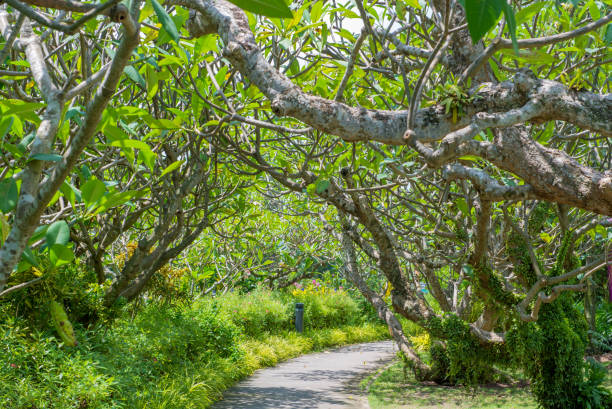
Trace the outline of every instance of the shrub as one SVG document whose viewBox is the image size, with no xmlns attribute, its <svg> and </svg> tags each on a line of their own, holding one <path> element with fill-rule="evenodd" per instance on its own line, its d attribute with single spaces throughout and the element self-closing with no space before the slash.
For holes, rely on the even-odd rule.
<svg viewBox="0 0 612 409">
<path fill-rule="evenodd" d="M 305 287 L 296 289 L 292 291 L 294 302 L 299 302 L 304 303 L 304 324 L 305 328 L 330 328 L 345 325 L 352 325 L 363 321 L 360 310 L 357 304 L 349 295 L 345 290 L 341 289 L 336 290 L 325 286 L 314 280 Z"/>
<path fill-rule="evenodd" d="M 229 321 L 223 320 L 211 305 L 195 309 L 185 305 L 174 306 L 154 304 L 145 307 L 133 321 L 126 318 L 117 319 L 111 328 L 98 327 L 88 331 L 81 326 L 75 326 L 80 343 L 74 348 L 61 347 L 61 341 L 52 329 L 35 330 L 29 327 L 23 318 L 9 318 L 0 324 L 3 342 L 0 351 L 0 407 L 13 408 L 130 408 L 139 407 L 139 402 L 163 400 L 163 388 L 158 390 L 153 386 L 171 374 L 197 372 L 200 366 L 213 365 L 221 360 L 238 361 L 242 353 L 238 345 L 240 330 Z M 113 396 L 121 396 L 126 406 L 119 406 Z"/>
<path fill-rule="evenodd" d="M 219 307 L 219 313 L 240 328 L 247 336 L 260 337 L 266 334 L 274 334 L 293 329 L 295 303 L 300 302 L 305 304 L 304 317 L 304 329 L 323 329 L 355 324 L 370 321 L 363 314 L 356 302 L 347 291 L 341 289 L 336 290 L 314 282 L 307 286 L 293 290 L 290 294 L 273 291 L 260 287 L 246 294 L 234 292 L 219 296 L 214 299 Z M 210 303 L 212 299 L 205 299 L 202 303 Z"/>
<path fill-rule="evenodd" d="M 0 349 L 0 407 L 7 408 L 76 408 L 80 407 L 111 408 L 107 403 L 116 383 L 111 374 L 105 374 L 101 365 L 82 346 L 68 349 L 61 348 L 57 339 L 50 331 L 42 332 L 31 330 L 22 319 L 8 319 L 0 324 L 0 333 L 2 333 L 2 345 Z"/>
<path fill-rule="evenodd" d="M 61 284 L 54 284 L 52 288 L 63 296 L 69 319 L 73 322 L 79 345 L 66 348 L 50 323 L 48 311 L 44 304 L 18 311 L 12 301 L 0 301 L 0 407 L 10 409 L 117 409 L 149 408 L 154 409 L 203 409 L 221 397 L 222 391 L 236 381 L 250 374 L 257 369 L 314 350 L 346 343 L 363 342 L 386 338 L 388 334 L 384 326 L 369 325 L 314 330 L 307 327 L 304 335 L 293 332 L 293 310 L 296 299 L 290 294 L 258 289 L 248 294 L 231 293 L 214 298 L 203 298 L 192 303 L 180 302 L 175 304 L 154 302 L 142 305 L 135 316 L 129 313 L 137 311 L 133 308 L 115 309 L 116 317 L 86 326 L 77 319 L 85 310 L 76 300 L 84 300 L 79 294 L 87 294 L 86 305 L 97 305 L 98 296 L 81 287 L 65 293 Z M 359 313 L 344 306 L 351 302 L 349 295 L 316 293 L 309 302 L 315 302 L 317 297 L 325 300 L 320 303 L 327 308 L 340 308 L 355 320 Z M 334 311 L 327 311 L 325 317 L 328 324 L 340 321 Z M 59 272 L 52 282 L 63 283 L 63 273 Z"/>
<path fill-rule="evenodd" d="M 273 292 L 269 290 L 261 288 L 260 288 L 246 294 L 235 293 L 227 293 L 216 298 L 212 302 L 210 298 L 202 301 L 203 304 L 214 302 L 218 307 L 219 314 L 226 319 L 231 321 L 237 326 L 247 335 L 253 337 L 259 337 L 266 333 L 276 333 L 291 328 L 293 306 L 282 298 L 278 292 Z"/>
<path fill-rule="evenodd" d="M 508 333 L 509 348 L 532 382 L 532 391 L 543 409 L 565 409 L 582 408 L 601 409 L 611 407 L 612 401 L 610 395 L 601 385 L 603 378 L 593 364 L 585 364 L 583 358 L 585 350 L 586 328 L 584 317 L 577 315 L 569 296 L 563 296 L 553 302 L 542 306 L 537 323 L 520 323 Z"/>
<path fill-rule="evenodd" d="M 77 263 L 54 268 L 44 268 L 40 270 L 33 268 L 13 275 L 14 284 L 25 282 L 38 277 L 43 277 L 40 282 L 30 287 L 8 295 L 1 300 L 5 313 L 9 315 L 18 315 L 24 318 L 32 325 L 36 327 L 46 327 L 49 315 L 47 308 L 40 308 L 41 305 L 47 305 L 50 301 L 55 300 L 64 305 L 72 321 L 78 322 L 85 326 L 91 325 L 105 320 L 111 315 L 115 315 L 117 311 L 103 308 L 104 287 L 97 284 L 95 274 Z"/>
<path fill-rule="evenodd" d="M 168 305 L 152 304 L 139 313 L 133 322 L 125 322 L 117 328 L 117 336 L 123 339 L 142 355 L 144 359 L 151 359 L 168 363 L 175 363 L 214 355 L 226 358 L 238 355 L 239 350 L 235 347 L 240 331 L 231 321 L 224 320 L 218 313 L 218 307 L 213 304 L 200 304 L 191 308 L 186 305 Z M 141 340 L 138 344 L 131 340 Z"/>
<path fill-rule="evenodd" d="M 612 351 L 612 303 L 604 301 L 604 302 L 599 303 L 596 315 L 596 331 L 590 333 L 592 342 L 602 351 Z"/>
</svg>

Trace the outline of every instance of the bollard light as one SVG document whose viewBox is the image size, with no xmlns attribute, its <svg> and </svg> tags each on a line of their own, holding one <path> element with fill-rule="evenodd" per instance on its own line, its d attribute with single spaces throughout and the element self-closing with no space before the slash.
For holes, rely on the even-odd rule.
<svg viewBox="0 0 612 409">
<path fill-rule="evenodd" d="M 303 331 L 303 324 L 304 308 L 304 304 L 302 303 L 296 303 L 295 308 L 295 328 L 298 333 L 302 333 Z"/>
</svg>

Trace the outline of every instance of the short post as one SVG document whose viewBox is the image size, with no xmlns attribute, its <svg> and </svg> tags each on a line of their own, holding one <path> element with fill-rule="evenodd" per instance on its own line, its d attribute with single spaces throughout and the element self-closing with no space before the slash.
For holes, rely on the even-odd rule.
<svg viewBox="0 0 612 409">
<path fill-rule="evenodd" d="M 304 308 L 304 304 L 302 303 L 296 303 L 295 308 L 295 328 L 298 333 L 302 333 L 303 331 L 303 322 Z"/>
</svg>

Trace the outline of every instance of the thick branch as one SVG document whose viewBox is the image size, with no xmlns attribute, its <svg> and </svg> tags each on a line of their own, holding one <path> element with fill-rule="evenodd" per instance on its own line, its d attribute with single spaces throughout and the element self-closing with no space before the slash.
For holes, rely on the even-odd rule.
<svg viewBox="0 0 612 409">
<path fill-rule="evenodd" d="M 502 169 L 516 174 L 532 186 L 534 196 L 540 199 L 566 204 L 612 216 L 612 177 L 583 166 L 558 150 L 545 148 L 531 140 L 524 146 L 516 146 L 515 132 L 507 130 L 496 144 L 475 143 L 474 137 L 484 130 L 523 124 L 528 121 L 534 122 L 560 120 L 600 133 L 604 136 L 612 136 L 612 95 L 599 95 L 584 91 L 575 91 L 558 82 L 536 79 L 532 74 L 522 71 L 516 74 L 513 82 L 482 84 L 472 92 L 471 104 L 462 107 L 464 115 L 455 122 L 441 105 L 419 110 L 416 114 L 410 138 L 404 139 L 406 127 L 406 111 L 367 110 L 307 94 L 269 64 L 256 43 L 245 15 L 239 8 L 224 0 L 175 0 L 171 2 L 194 9 L 186 26 L 195 37 L 217 31 L 225 44 L 225 55 L 244 77 L 261 90 L 271 102 L 272 108 L 277 115 L 294 117 L 321 131 L 338 136 L 347 141 L 378 141 L 386 144 L 401 145 L 411 142 L 427 159 L 428 151 L 422 147 L 426 143 L 444 139 L 442 150 L 428 161 L 438 166 L 448 163 L 463 154 L 475 154 L 489 160 Z"/>
<path fill-rule="evenodd" d="M 406 111 L 371 110 L 352 107 L 342 103 L 308 95 L 268 63 L 256 43 L 245 15 L 239 8 L 224 0 L 174 0 L 170 3 L 179 4 L 197 11 L 191 13 L 187 26 L 192 35 L 197 36 L 218 32 L 226 45 L 225 54 L 235 67 L 270 99 L 273 109 L 277 115 L 292 116 L 322 131 L 339 136 L 347 141 L 377 141 L 388 144 L 400 145 L 405 143 L 403 138 L 406 127 Z M 492 112 L 520 108 L 529 100 L 536 98 L 548 102 L 530 112 L 531 118 L 568 121 L 584 128 L 612 135 L 612 96 L 599 96 L 585 91 L 572 96 L 567 88 L 559 83 L 543 80 L 540 87 L 535 87 L 529 95 L 522 95 L 507 83 L 489 84 L 479 91 L 474 103 L 466 108 L 466 115 L 455 124 L 442 107 L 435 107 L 419 110 L 416 116 L 413 130 L 417 139 L 424 141 L 437 140 L 452 131 L 468 124 L 469 118 L 478 112 Z"/>
<path fill-rule="evenodd" d="M 353 283 L 376 310 L 378 315 L 387 325 L 391 335 L 404 355 L 411 361 L 417 377 L 425 377 L 432 370 L 424 363 L 413 349 L 408 339 L 403 332 L 402 325 L 389 308 L 384 300 L 369 287 L 359 272 L 354 248 L 347 232 L 351 228 L 346 224 L 342 236 L 342 245 L 346 261 L 344 270 L 348 280 Z"/>
</svg>

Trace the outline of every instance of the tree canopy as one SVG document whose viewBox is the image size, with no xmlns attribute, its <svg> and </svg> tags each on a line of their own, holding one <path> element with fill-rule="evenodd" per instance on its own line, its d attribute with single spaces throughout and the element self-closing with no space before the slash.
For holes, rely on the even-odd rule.
<svg viewBox="0 0 612 409">
<path fill-rule="evenodd" d="M 546 408 L 579 407 L 593 397 L 584 391 L 582 357 L 587 326 L 571 306 L 593 284 L 607 262 L 612 222 L 612 98 L 610 91 L 612 27 L 609 1 L 459 0 L 328 1 L 186 0 L 87 3 L 69 0 L 5 0 L 0 3 L 0 129 L 2 161 L 0 176 L 0 294 L 29 284 L 20 278 L 23 272 L 61 267 L 79 257 L 95 270 L 107 306 L 139 296 L 164 265 L 179 257 L 202 258 L 192 251 L 202 236 L 229 268 L 218 280 L 233 280 L 244 262 L 250 274 L 262 274 L 270 285 L 288 285 L 312 272 L 336 265 L 376 309 L 421 378 L 477 382 L 486 378 L 493 362 L 513 362 L 530 374 L 539 402 Z M 404 334 L 398 316 L 418 323 L 440 342 L 440 361 L 423 363 Z M 113 248 L 129 237 L 138 242 L 120 268 L 112 267 Z M 303 238 L 285 248 L 288 260 L 274 256 L 279 236 Z M 303 226 L 282 227 L 261 209 Z M 554 341 L 568 348 L 545 352 L 541 346 Z"/>
</svg>

